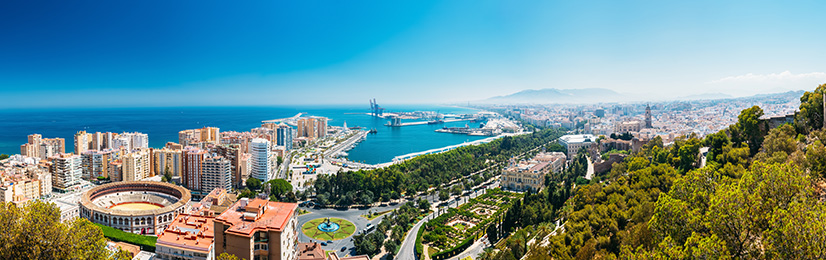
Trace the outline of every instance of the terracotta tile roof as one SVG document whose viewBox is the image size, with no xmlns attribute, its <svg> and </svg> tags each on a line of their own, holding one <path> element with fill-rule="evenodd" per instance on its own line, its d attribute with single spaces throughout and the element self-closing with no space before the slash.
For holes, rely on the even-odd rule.
<svg viewBox="0 0 826 260">
<path fill-rule="evenodd" d="M 261 199 L 255 199 L 251 201 L 243 199 L 233 204 L 231 207 L 219 215 L 215 220 L 231 226 L 226 232 L 244 236 L 251 237 L 255 230 L 270 230 L 280 232 L 285 228 L 290 218 L 295 214 L 297 207 L 297 203 L 273 202 Z M 247 205 L 242 207 L 245 203 Z"/>
<path fill-rule="evenodd" d="M 214 217 L 206 216 L 184 214 L 180 214 L 175 219 L 162 233 L 158 235 L 157 241 L 156 245 L 160 245 L 172 247 L 190 251 L 199 251 L 208 254 L 210 246 L 214 243 L 214 233 L 213 226 Z"/>
</svg>

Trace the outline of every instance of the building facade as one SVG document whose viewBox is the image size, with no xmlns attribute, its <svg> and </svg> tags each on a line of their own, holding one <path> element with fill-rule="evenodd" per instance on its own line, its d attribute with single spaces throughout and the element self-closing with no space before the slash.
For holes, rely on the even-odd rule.
<svg viewBox="0 0 826 260">
<path fill-rule="evenodd" d="M 200 191 L 201 189 L 203 165 L 204 159 L 206 158 L 207 152 L 203 150 L 193 147 L 186 147 L 183 151 L 183 169 L 181 179 L 182 185 L 189 189 Z"/>
<path fill-rule="evenodd" d="M 67 154 L 63 153 L 50 157 L 52 164 L 50 168 L 52 175 L 53 187 L 58 189 L 65 190 L 79 184 L 82 176 L 82 159 L 80 155 Z"/>
<path fill-rule="evenodd" d="M 206 215 L 179 214 L 163 231 L 158 234 L 155 253 L 157 259 L 166 260 L 208 260 L 215 259 L 214 252 L 214 216 Z"/>
<path fill-rule="evenodd" d="M 588 149 L 586 148 L 595 142 L 597 138 L 593 135 L 587 134 L 581 135 L 566 135 L 559 138 L 559 142 L 562 146 L 566 148 L 567 152 L 568 159 L 572 159 L 577 153 L 579 149 L 583 148 Z"/>
<path fill-rule="evenodd" d="M 297 203 L 273 202 L 260 199 L 249 200 L 244 198 L 234 204 L 215 219 L 215 254 L 219 255 L 224 252 L 241 258 L 253 260 L 263 259 L 274 260 L 298 260 L 297 238 L 298 239 Z"/>
<path fill-rule="evenodd" d="M 151 172 L 150 153 L 149 149 L 142 149 L 131 152 L 121 157 L 122 165 L 122 181 L 134 181 L 141 180 L 145 178 L 151 177 L 150 170 Z"/>
<path fill-rule="evenodd" d="M 226 190 L 232 190 L 232 164 L 227 158 L 220 156 L 210 156 L 204 159 L 201 180 L 202 182 L 201 187 L 201 191 L 208 192 L 218 188 Z"/>
<path fill-rule="evenodd" d="M 256 178 L 264 182 L 269 181 L 272 170 L 272 152 L 270 142 L 267 140 L 259 138 L 255 138 L 250 143 L 249 148 L 251 156 L 251 169 L 250 173 L 251 177 Z"/>
</svg>

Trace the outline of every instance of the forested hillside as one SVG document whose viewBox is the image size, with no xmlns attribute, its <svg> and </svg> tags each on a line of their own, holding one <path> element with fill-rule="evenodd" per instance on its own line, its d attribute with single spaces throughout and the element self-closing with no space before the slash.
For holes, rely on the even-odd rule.
<svg viewBox="0 0 826 260">
<path fill-rule="evenodd" d="M 373 170 L 343 171 L 333 175 L 319 175 L 313 186 L 317 194 L 317 202 L 324 204 L 346 205 L 357 204 L 367 204 L 378 201 L 386 201 L 397 198 L 402 194 L 410 195 L 438 186 L 445 184 L 484 169 L 498 162 L 503 162 L 512 157 L 552 142 L 562 135 L 561 131 L 554 129 L 549 129 L 512 137 L 504 137 L 485 144 L 462 147 L 442 153 L 419 156 L 409 160 L 383 168 Z"/>
<path fill-rule="evenodd" d="M 517 224 L 518 230 L 495 251 L 485 252 L 484 259 L 570 259 L 826 259 L 826 208 L 823 204 L 824 178 L 826 174 L 826 132 L 823 128 L 823 109 L 822 98 L 826 85 L 821 85 L 813 92 L 806 92 L 801 99 L 800 110 L 793 125 L 787 124 L 770 130 L 759 118 L 764 112 L 757 106 L 742 111 L 737 123 L 719 132 L 701 139 L 689 135 L 664 148 L 661 140 L 654 139 L 643 149 L 615 165 L 611 171 L 600 176 L 601 181 L 574 188 L 574 195 L 560 207 L 553 206 L 554 202 L 530 203 L 527 196 L 522 211 L 539 211 L 540 215 L 561 216 L 565 222 L 556 235 L 549 235 L 548 224 L 525 221 Z M 700 147 L 709 147 L 707 166 L 698 169 Z M 548 189 L 558 189 L 564 184 L 552 184 Z"/>
</svg>

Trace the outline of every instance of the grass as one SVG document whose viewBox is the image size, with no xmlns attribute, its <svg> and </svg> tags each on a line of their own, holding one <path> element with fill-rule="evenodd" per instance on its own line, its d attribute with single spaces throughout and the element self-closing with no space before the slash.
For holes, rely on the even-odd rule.
<svg viewBox="0 0 826 260">
<path fill-rule="evenodd" d="M 428 247 L 428 255 L 432 255 L 438 253 L 438 250 L 437 249 L 432 247 Z"/>
<path fill-rule="evenodd" d="M 307 222 L 302 226 L 302 230 L 304 234 L 313 239 L 322 241 L 333 240 L 340 240 L 349 237 L 354 233 L 356 229 L 355 225 L 351 222 L 343 219 L 337 218 L 330 218 L 331 222 L 336 223 L 340 225 L 340 229 L 334 232 L 324 232 L 318 229 L 318 225 L 326 221 L 326 218 L 318 218 Z"/>
<path fill-rule="evenodd" d="M 308 211 L 303 209 L 299 209 L 299 215 L 303 215 L 311 213 L 311 212 Z"/>
<path fill-rule="evenodd" d="M 118 242 L 124 242 L 140 246 L 142 250 L 153 252 L 155 251 L 155 246 L 157 237 L 140 235 L 132 233 L 121 231 L 121 230 L 99 224 L 95 223 L 94 224 L 100 227 L 105 237 Z"/>
<path fill-rule="evenodd" d="M 387 211 L 376 212 L 371 214 L 361 215 L 363 217 L 369 220 L 372 220 L 381 216 L 391 211 L 392 210 L 385 210 Z"/>
<path fill-rule="evenodd" d="M 465 231 L 463 230 L 467 229 L 467 225 L 463 223 L 458 223 L 454 225 L 453 224 L 453 228 L 459 231 Z"/>
</svg>

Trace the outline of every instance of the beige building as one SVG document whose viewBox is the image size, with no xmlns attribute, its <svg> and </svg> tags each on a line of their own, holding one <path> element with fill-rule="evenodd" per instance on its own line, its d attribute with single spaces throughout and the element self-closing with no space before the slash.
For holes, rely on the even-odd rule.
<svg viewBox="0 0 826 260">
<path fill-rule="evenodd" d="M 220 140 L 220 135 L 219 128 L 215 127 L 206 127 L 198 129 L 192 129 L 184 130 L 179 132 L 179 143 L 183 146 L 195 146 L 203 148 L 207 144 L 218 144 Z"/>
<path fill-rule="evenodd" d="M 234 204 L 215 219 L 215 254 L 219 255 L 224 252 L 246 259 L 291 260 L 297 260 L 299 251 L 297 247 L 298 232 L 297 203 L 272 202 L 260 199 L 249 200 L 244 198 Z"/>
<path fill-rule="evenodd" d="M 183 156 L 181 150 L 176 150 L 164 148 L 165 149 L 161 149 L 153 150 L 153 167 L 155 175 L 164 175 L 168 169 L 171 176 L 176 177 L 180 177 L 183 170 Z"/>
<path fill-rule="evenodd" d="M 297 137 L 305 137 L 311 139 L 322 138 L 326 136 L 327 128 L 327 118 L 321 117 L 310 117 L 308 118 L 300 118 L 297 122 L 298 129 L 297 130 Z"/>
<path fill-rule="evenodd" d="M 641 121 L 635 120 L 632 121 L 625 121 L 616 123 L 614 128 L 614 132 L 617 133 L 631 133 L 638 132 L 644 128 L 646 123 Z"/>
<path fill-rule="evenodd" d="M 60 154 L 65 153 L 65 140 L 62 138 L 44 138 L 39 134 L 32 134 L 28 136 L 28 143 L 21 145 L 21 155 L 30 157 L 34 157 L 44 159 Z"/>
<path fill-rule="evenodd" d="M 545 174 L 551 173 L 552 164 L 549 162 L 542 162 L 536 161 L 524 162 L 525 161 L 511 165 L 502 172 L 502 188 L 517 191 L 524 191 L 531 190 L 538 191 L 545 186 Z"/>
<path fill-rule="evenodd" d="M 92 134 L 90 134 L 85 131 L 78 131 L 74 136 L 74 154 L 81 154 L 89 150 L 90 147 L 92 142 Z"/>
<path fill-rule="evenodd" d="M 132 152 L 125 155 L 121 158 L 123 168 L 122 169 L 122 181 L 137 181 L 151 176 L 150 151 L 149 149 L 141 149 Z"/>
</svg>

